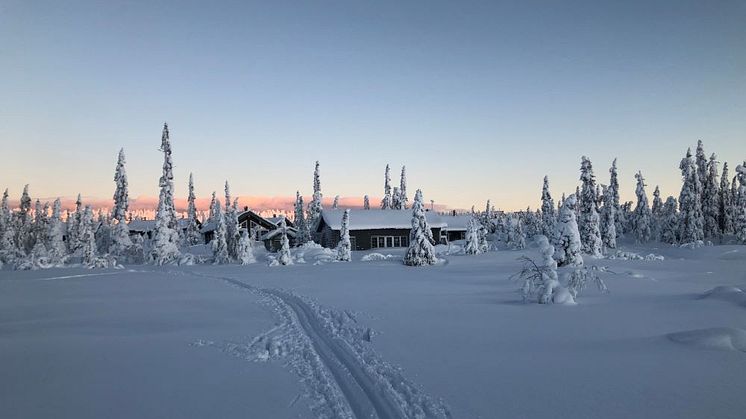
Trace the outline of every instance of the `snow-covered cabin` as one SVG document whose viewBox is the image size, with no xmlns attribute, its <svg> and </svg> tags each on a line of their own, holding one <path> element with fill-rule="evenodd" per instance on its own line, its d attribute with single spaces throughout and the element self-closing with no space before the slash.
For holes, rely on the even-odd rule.
<svg viewBox="0 0 746 419">
<path fill-rule="evenodd" d="M 265 218 L 245 207 L 237 216 L 240 230 L 247 230 L 251 232 L 254 240 L 262 240 L 263 236 L 277 228 L 282 217 L 277 217 Z M 212 239 L 214 234 L 215 223 L 207 221 L 200 231 L 203 236 L 205 243 L 209 243 Z M 289 227 L 295 227 L 291 220 L 286 219 L 286 225 Z"/>
<path fill-rule="evenodd" d="M 349 225 L 351 246 L 353 250 L 366 250 L 376 248 L 388 248 L 407 247 L 409 243 L 409 238 L 412 222 L 412 210 L 373 210 L 351 209 L 349 219 Z M 315 230 L 322 246 L 330 248 L 336 247 L 340 239 L 341 220 L 344 213 L 343 209 L 331 210 L 322 210 L 321 218 Z M 426 212 L 426 218 L 432 231 L 435 243 L 441 242 L 441 232 L 448 226 L 442 217 L 432 212 Z"/>
<path fill-rule="evenodd" d="M 156 220 L 132 219 L 128 224 L 130 235 L 139 235 L 144 237 L 142 238 L 152 239 L 156 224 Z M 177 224 L 182 234 L 186 232 L 188 225 L 188 219 L 182 218 L 177 220 Z M 197 223 L 199 228 L 201 224 L 198 219 Z"/>
<path fill-rule="evenodd" d="M 266 233 L 260 237 L 264 244 L 266 249 L 271 252 L 277 252 L 282 246 L 281 239 L 281 235 L 282 231 L 279 227 L 273 230 Z M 297 234 L 297 230 L 293 227 L 287 227 L 286 232 L 290 247 L 296 246 Z"/>
<path fill-rule="evenodd" d="M 471 214 L 455 214 L 442 216 L 443 221 L 446 221 L 447 227 L 444 235 L 447 242 L 465 239 L 468 222 L 472 218 Z"/>
</svg>

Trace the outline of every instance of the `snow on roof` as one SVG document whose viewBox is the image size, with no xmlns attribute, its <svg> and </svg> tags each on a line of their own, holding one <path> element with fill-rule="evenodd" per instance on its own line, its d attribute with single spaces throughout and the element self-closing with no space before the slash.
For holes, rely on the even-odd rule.
<svg viewBox="0 0 746 419">
<path fill-rule="evenodd" d="M 271 239 L 281 234 L 283 232 L 282 231 L 279 227 L 278 229 L 272 230 L 266 233 L 259 238 L 263 241 Z M 287 233 L 287 235 L 294 238 L 297 237 L 297 230 L 291 227 L 286 229 Z"/>
<path fill-rule="evenodd" d="M 373 209 L 369 210 L 357 209 L 351 209 L 349 219 L 349 230 L 356 230 L 395 229 L 411 229 L 412 223 L 412 210 L 387 210 Z M 324 222 L 334 230 L 340 230 L 342 217 L 345 211 L 340 209 L 322 210 L 322 215 Z M 431 228 L 442 228 L 448 226 L 442 217 L 432 212 L 426 212 L 426 218 Z"/>
<path fill-rule="evenodd" d="M 450 231 L 466 231 L 469 220 L 472 218 L 471 214 L 459 214 L 461 215 L 449 216 L 442 216 L 442 220 L 447 223 L 447 229 Z"/>
</svg>

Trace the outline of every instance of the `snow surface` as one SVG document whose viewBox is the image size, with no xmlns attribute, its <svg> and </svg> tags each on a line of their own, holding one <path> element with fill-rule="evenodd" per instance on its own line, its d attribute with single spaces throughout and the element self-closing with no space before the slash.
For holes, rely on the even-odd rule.
<svg viewBox="0 0 746 419">
<path fill-rule="evenodd" d="M 388 249 L 384 258 L 372 252 L 353 252 L 352 263 L 333 263 L 324 249 L 302 248 L 305 264 L 269 267 L 267 253 L 258 248 L 256 265 L 128 266 L 124 270 L 53 269 L 42 271 L 0 271 L 0 418 L 106 418 L 219 417 L 293 418 L 320 417 L 589 418 L 653 417 L 658 418 L 741 418 L 746 410 L 746 314 L 742 291 L 746 285 L 746 255 L 743 246 L 708 246 L 692 249 L 660 245 L 639 246 L 621 242 L 621 251 L 639 255 L 661 255 L 663 259 L 586 259 L 586 265 L 596 265 L 611 292 L 603 295 L 591 286 L 578 296 L 576 306 L 522 304 L 517 283 L 508 278 L 520 269 L 519 255 L 538 257 L 536 249 L 494 251 L 476 256 L 449 253 L 441 265 L 414 268 L 401 265 L 402 249 Z"/>
</svg>

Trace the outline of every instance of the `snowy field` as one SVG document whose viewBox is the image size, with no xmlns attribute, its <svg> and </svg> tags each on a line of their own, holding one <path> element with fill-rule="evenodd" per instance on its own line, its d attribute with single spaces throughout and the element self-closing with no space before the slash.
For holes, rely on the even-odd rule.
<svg viewBox="0 0 746 419">
<path fill-rule="evenodd" d="M 128 266 L 121 270 L 55 269 L 39 271 L 0 271 L 0 418 L 296 418 L 319 417 L 590 418 L 743 418 L 746 407 L 746 293 L 746 246 L 714 246 L 691 250 L 657 245 L 638 247 L 626 244 L 623 251 L 664 256 L 664 260 L 585 259 L 586 264 L 609 267 L 602 275 L 611 292 L 604 294 L 589 286 L 578 298 L 577 306 L 523 304 L 511 275 L 519 270 L 518 255 L 536 256 L 536 250 L 490 252 L 479 256 L 446 255 L 441 265 L 419 268 L 402 266 L 400 249 L 384 260 L 361 261 L 369 252 L 353 252 L 353 263 L 327 263 L 324 253 L 305 255 L 305 263 L 270 267 L 264 254 L 250 267 L 201 265 L 176 267 Z"/>
</svg>

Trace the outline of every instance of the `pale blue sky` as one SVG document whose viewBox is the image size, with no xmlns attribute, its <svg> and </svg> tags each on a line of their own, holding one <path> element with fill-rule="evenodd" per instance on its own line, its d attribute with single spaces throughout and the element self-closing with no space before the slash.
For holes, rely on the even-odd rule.
<svg viewBox="0 0 746 419">
<path fill-rule="evenodd" d="M 172 131 L 177 193 L 184 196 L 188 173 L 193 170 L 199 195 L 205 196 L 229 178 L 235 194 L 279 197 L 310 192 L 314 159 L 321 160 L 324 195 L 381 195 L 384 164 L 408 167 L 410 189 L 422 188 L 426 199 L 464 209 L 490 198 L 501 208 L 537 207 L 543 174 L 549 174 L 554 195 L 575 190 L 581 154 L 589 155 L 602 182 L 612 159 L 618 157 L 624 198 L 632 199 L 635 170 L 642 170 L 651 186 L 659 183 L 665 195 L 679 193 L 678 162 L 687 148 L 703 138 L 707 149 L 733 164 L 746 158 L 746 1 L 636 1 L 386 2 L 338 1 L 194 2 L 136 1 L 60 2 L 0 0 L 0 140 L 3 151 L 0 166 L 0 184 L 18 195 L 23 184 L 30 183 L 34 196 L 111 196 L 117 150 L 125 146 L 132 195 L 156 195 L 161 158 L 157 151 L 162 121 L 168 121 Z"/>
</svg>

